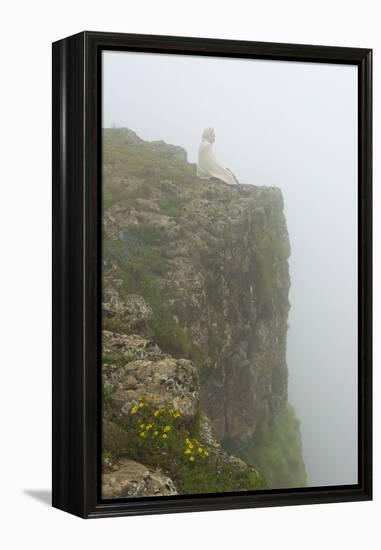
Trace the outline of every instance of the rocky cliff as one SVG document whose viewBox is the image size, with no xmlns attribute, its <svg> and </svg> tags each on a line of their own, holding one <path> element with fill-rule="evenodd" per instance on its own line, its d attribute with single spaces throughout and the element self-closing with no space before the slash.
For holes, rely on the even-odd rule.
<svg viewBox="0 0 381 550">
<path fill-rule="evenodd" d="M 145 142 L 128 129 L 109 129 L 104 131 L 103 292 L 104 355 L 103 368 L 105 398 L 104 417 L 108 427 L 104 429 L 105 472 L 104 481 L 107 495 L 129 494 L 127 489 L 120 489 L 120 470 L 129 471 L 125 461 L 137 460 L 153 468 L 156 483 L 143 483 L 145 494 L 163 494 L 167 491 L 200 492 L 305 485 L 299 426 L 287 399 L 287 378 L 286 350 L 289 279 L 288 262 L 290 249 L 280 189 L 245 185 L 230 187 L 218 181 L 204 181 L 196 178 L 194 165 L 188 163 L 184 149 L 161 142 Z M 176 424 L 167 423 L 176 447 L 160 441 L 160 459 L 154 459 L 156 444 L 146 430 L 131 433 L 132 420 L 131 409 L 144 419 L 139 425 L 146 426 L 141 408 L 158 417 L 168 415 Z M 204 461 L 195 466 L 193 444 L 180 448 L 184 441 L 193 441 Z M 146 452 L 139 441 L 138 449 L 131 442 L 134 437 L 144 439 Z M 168 466 L 168 459 L 183 455 L 176 466 Z M 110 479 L 118 479 L 118 490 L 110 489 Z M 158 489 L 158 477 L 169 478 L 160 485 L 171 489 Z M 127 473 L 125 486 L 132 486 Z"/>
</svg>

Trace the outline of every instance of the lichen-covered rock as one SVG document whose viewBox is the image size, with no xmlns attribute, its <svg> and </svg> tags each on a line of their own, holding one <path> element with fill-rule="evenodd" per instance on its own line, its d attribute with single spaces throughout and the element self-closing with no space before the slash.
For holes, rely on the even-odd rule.
<svg viewBox="0 0 381 550">
<path fill-rule="evenodd" d="M 135 497 L 169 496 L 176 495 L 177 491 L 173 481 L 159 470 L 154 470 L 136 462 L 131 460 L 124 459 L 120 462 L 117 470 L 108 473 L 104 473 L 102 479 L 102 495 L 103 499 L 113 499 Z"/>
<path fill-rule="evenodd" d="M 184 422 L 193 422 L 196 413 L 199 399 L 199 381 L 197 371 L 192 362 L 186 359 L 177 359 L 161 352 L 157 345 L 137 335 L 122 335 L 104 331 L 104 364 L 102 373 L 105 388 L 109 388 L 111 395 L 110 399 L 113 408 L 119 415 L 127 414 L 135 402 L 143 398 L 158 407 L 172 407 L 181 412 Z M 107 357 L 118 357 L 118 363 L 107 363 L 107 358 Z"/>
<path fill-rule="evenodd" d="M 119 365 L 120 361 L 124 364 L 137 359 L 160 359 L 168 356 L 163 352 L 156 343 L 138 334 L 121 334 L 106 330 L 102 331 L 103 357 L 103 362 L 105 366 L 104 371 L 107 374 L 114 362 L 116 355 L 119 359 Z"/>
<path fill-rule="evenodd" d="M 175 359 L 170 357 L 159 360 L 138 360 L 130 362 L 124 367 L 117 370 L 117 388 L 112 398 L 114 402 L 121 404 L 120 411 L 127 413 L 131 407 L 134 401 L 144 398 L 157 406 L 170 406 L 180 411 L 184 420 L 192 421 L 197 409 L 199 394 L 199 387 L 196 369 L 190 361 L 185 359 Z"/>
<path fill-rule="evenodd" d="M 118 279 L 114 280 L 109 277 L 109 281 L 105 285 L 103 296 L 102 307 L 103 315 L 107 318 L 124 324 L 125 328 L 130 332 L 142 332 L 144 333 L 153 314 L 152 309 L 145 301 L 142 296 L 132 294 L 125 296 L 121 299 L 118 289 L 121 285 L 122 281 Z"/>
</svg>

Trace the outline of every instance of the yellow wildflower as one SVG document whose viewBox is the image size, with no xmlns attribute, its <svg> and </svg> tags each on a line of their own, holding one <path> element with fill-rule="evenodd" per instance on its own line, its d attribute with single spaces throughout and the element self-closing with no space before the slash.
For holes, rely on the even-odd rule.
<svg viewBox="0 0 381 550">
<path fill-rule="evenodd" d="M 189 449 L 187 449 L 183 452 L 186 454 L 190 454 L 193 452 Z"/>
<path fill-rule="evenodd" d="M 207 458 L 209 455 L 210 454 L 206 451 L 204 451 L 204 454 Z"/>
<path fill-rule="evenodd" d="M 137 407 L 135 406 L 134 405 L 131 409 L 131 414 L 135 414 L 137 411 Z"/>
<path fill-rule="evenodd" d="M 167 437 L 168 439 L 168 436 L 165 432 L 162 436 L 162 438 L 166 439 Z"/>
<path fill-rule="evenodd" d="M 139 408 L 143 408 L 144 407 L 144 403 L 142 402 L 140 403 L 139 404 Z"/>
<path fill-rule="evenodd" d="M 154 413 L 154 416 L 157 417 L 160 413 L 159 409 L 158 411 L 157 409 Z"/>
<path fill-rule="evenodd" d="M 199 454 L 200 453 L 204 452 L 203 451 L 203 450 L 200 446 L 198 449 Z"/>
<path fill-rule="evenodd" d="M 152 424 L 148 424 L 146 428 L 146 430 L 150 430 L 152 428 Z"/>
<path fill-rule="evenodd" d="M 156 436 L 160 433 L 157 431 L 155 431 L 154 434 Z"/>
<path fill-rule="evenodd" d="M 193 449 L 194 445 L 190 442 L 188 446 L 189 446 L 190 449 Z"/>
<path fill-rule="evenodd" d="M 164 432 L 169 432 L 171 430 L 171 426 L 167 425 L 166 427 L 165 425 Z"/>
<path fill-rule="evenodd" d="M 145 428 L 145 424 L 140 424 L 140 427 L 143 431 Z"/>
<path fill-rule="evenodd" d="M 193 456 L 190 456 L 189 459 L 192 463 L 194 460 L 195 460 Z"/>
<path fill-rule="evenodd" d="M 186 437 L 185 442 L 189 445 L 191 443 L 188 437 L 187 439 Z"/>
<path fill-rule="evenodd" d="M 140 435 L 140 437 L 144 438 L 146 434 L 144 433 L 146 432 L 141 432 Z"/>
</svg>

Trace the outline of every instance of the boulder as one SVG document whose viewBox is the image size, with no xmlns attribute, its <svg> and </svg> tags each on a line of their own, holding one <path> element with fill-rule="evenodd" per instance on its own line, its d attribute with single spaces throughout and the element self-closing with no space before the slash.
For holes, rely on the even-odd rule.
<svg viewBox="0 0 381 550">
<path fill-rule="evenodd" d="M 117 470 L 103 474 L 102 483 L 102 495 L 103 499 L 113 499 L 135 497 L 170 496 L 176 495 L 177 491 L 173 481 L 159 470 L 154 470 L 136 462 L 128 459 L 122 459 Z"/>
</svg>

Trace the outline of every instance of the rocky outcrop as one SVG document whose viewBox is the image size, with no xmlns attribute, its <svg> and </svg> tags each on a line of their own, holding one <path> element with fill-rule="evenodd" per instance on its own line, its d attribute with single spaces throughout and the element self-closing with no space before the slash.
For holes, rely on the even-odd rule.
<svg viewBox="0 0 381 550">
<path fill-rule="evenodd" d="M 109 499 L 152 496 L 172 496 L 177 494 L 177 490 L 171 479 L 166 476 L 160 471 L 150 469 L 139 463 L 125 459 L 120 462 L 119 468 L 115 471 L 103 474 L 103 499 Z"/>
<path fill-rule="evenodd" d="M 119 334 L 104 331 L 103 336 L 105 362 L 103 368 L 103 386 L 110 389 L 112 406 L 119 411 L 119 414 L 127 415 L 134 403 L 143 398 L 157 407 L 171 407 L 181 412 L 184 422 L 191 423 L 196 414 L 199 398 L 199 382 L 196 368 L 191 361 L 184 359 L 177 359 L 163 353 L 157 345 L 135 334 L 131 335 Z M 107 358 L 111 352 L 119 357 L 123 364 L 107 363 Z"/>
<path fill-rule="evenodd" d="M 129 295 L 121 299 L 117 289 L 123 281 L 109 279 L 105 286 L 103 300 L 103 316 L 123 323 L 127 329 L 129 333 L 143 333 L 152 317 L 152 309 L 144 300 L 140 295 Z"/>
</svg>

